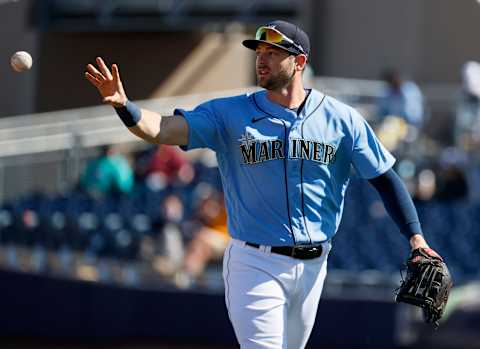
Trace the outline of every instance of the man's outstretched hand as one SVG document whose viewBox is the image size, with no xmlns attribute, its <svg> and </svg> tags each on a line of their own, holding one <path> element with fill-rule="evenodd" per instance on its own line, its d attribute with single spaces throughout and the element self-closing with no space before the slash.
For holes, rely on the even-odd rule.
<svg viewBox="0 0 480 349">
<path fill-rule="evenodd" d="M 96 87 L 102 97 L 102 101 L 115 107 L 121 107 L 125 105 L 128 99 L 124 90 L 120 77 L 118 66 L 114 63 L 111 67 L 111 72 L 101 57 L 97 57 L 96 60 L 97 67 L 92 64 L 88 64 L 86 67 L 85 77 L 90 83 Z"/>
</svg>

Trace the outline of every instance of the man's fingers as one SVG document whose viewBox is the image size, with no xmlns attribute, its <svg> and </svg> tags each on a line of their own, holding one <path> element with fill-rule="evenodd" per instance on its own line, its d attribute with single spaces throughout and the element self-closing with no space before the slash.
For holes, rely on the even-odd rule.
<svg viewBox="0 0 480 349">
<path fill-rule="evenodd" d="M 101 82 L 94 76 L 90 73 L 89 72 L 85 72 L 85 78 L 92 83 L 95 87 L 99 87 L 101 84 Z"/>
<path fill-rule="evenodd" d="M 92 64 L 88 64 L 87 66 L 87 70 L 92 76 L 96 77 L 99 81 L 106 80 L 106 77 L 95 68 Z"/>
<path fill-rule="evenodd" d="M 412 251 L 411 262 L 413 263 L 417 263 L 421 261 L 426 258 L 426 256 L 438 259 L 438 260 L 443 261 L 443 259 L 437 252 L 432 249 L 428 247 L 422 247 L 416 249 Z"/>
<path fill-rule="evenodd" d="M 428 255 L 432 257 L 437 258 L 443 261 L 443 259 L 437 252 L 430 248 L 424 248 L 424 250 Z"/>
<path fill-rule="evenodd" d="M 113 79 L 117 81 L 118 83 L 120 80 L 120 76 L 118 67 L 115 63 L 114 65 L 113 63 L 112 68 Z"/>
<path fill-rule="evenodd" d="M 96 60 L 101 72 L 108 80 L 112 80 L 113 79 L 112 75 L 110 71 L 101 57 L 97 57 Z"/>
</svg>

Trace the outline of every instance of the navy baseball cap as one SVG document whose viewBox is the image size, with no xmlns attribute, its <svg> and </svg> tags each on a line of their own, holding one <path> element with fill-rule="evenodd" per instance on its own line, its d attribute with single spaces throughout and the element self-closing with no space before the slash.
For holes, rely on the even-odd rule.
<svg viewBox="0 0 480 349">
<path fill-rule="evenodd" d="M 307 34 L 295 24 L 280 20 L 276 20 L 258 28 L 256 32 L 255 39 L 248 39 L 243 41 L 242 44 L 249 49 L 255 50 L 259 43 L 265 43 L 285 50 L 295 55 L 302 54 L 306 55 L 308 59 L 310 51 L 310 41 Z"/>
</svg>

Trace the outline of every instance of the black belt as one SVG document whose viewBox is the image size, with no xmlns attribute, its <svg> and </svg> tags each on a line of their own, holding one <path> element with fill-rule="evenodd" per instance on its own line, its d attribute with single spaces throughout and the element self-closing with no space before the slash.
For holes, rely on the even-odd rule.
<svg viewBox="0 0 480 349">
<path fill-rule="evenodd" d="M 321 256 L 323 250 L 322 245 L 317 245 L 313 246 L 272 246 L 270 252 L 292 257 L 298 259 L 313 259 Z M 256 248 L 261 248 L 259 244 L 248 242 L 246 242 L 246 245 Z"/>
</svg>

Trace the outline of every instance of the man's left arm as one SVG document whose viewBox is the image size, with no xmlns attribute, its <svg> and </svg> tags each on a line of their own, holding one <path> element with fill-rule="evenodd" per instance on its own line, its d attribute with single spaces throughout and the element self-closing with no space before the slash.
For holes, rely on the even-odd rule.
<svg viewBox="0 0 480 349">
<path fill-rule="evenodd" d="M 381 197 L 385 207 L 390 216 L 395 222 L 399 228 L 401 233 L 408 238 L 412 249 L 422 248 L 426 249 L 427 253 L 433 256 L 437 256 L 441 258 L 437 253 L 430 248 L 423 235 L 417 212 L 411 197 L 404 183 L 392 168 L 381 175 L 368 180 L 375 188 Z"/>
<path fill-rule="evenodd" d="M 407 272 L 396 292 L 395 301 L 414 305 L 423 308 L 425 322 L 434 324 L 436 329 L 439 325 L 439 321 L 442 317 L 447 303 L 450 290 L 453 284 L 450 273 L 441 256 L 429 247 L 422 234 L 417 212 L 410 196 L 405 186 L 394 170 L 390 168 L 386 173 L 369 180 L 372 185 L 376 188 L 382 198 L 386 208 L 390 215 L 395 221 L 403 234 L 409 238 L 412 250 L 406 263 Z"/>
</svg>

